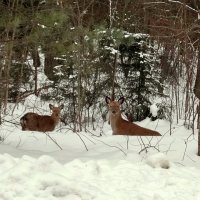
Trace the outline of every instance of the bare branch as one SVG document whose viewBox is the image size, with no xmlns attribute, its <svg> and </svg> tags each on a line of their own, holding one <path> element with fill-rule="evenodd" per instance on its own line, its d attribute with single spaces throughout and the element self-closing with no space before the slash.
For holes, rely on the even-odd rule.
<svg viewBox="0 0 200 200">
<path fill-rule="evenodd" d="M 168 2 L 180 4 L 184 6 L 190 10 L 194 11 L 195 13 L 199 13 L 197 10 L 187 5 L 186 4 L 179 1 L 172 0 L 168 0 Z"/>
</svg>

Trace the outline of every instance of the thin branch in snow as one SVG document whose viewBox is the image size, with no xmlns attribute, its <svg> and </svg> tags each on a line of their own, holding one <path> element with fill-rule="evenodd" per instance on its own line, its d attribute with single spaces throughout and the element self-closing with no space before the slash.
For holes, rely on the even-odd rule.
<svg viewBox="0 0 200 200">
<path fill-rule="evenodd" d="M 118 149 L 119 150 L 126 156 L 127 156 L 127 153 L 119 147 L 117 146 L 111 145 L 104 142 L 100 140 L 96 139 L 98 141 L 106 145 L 107 146 Z"/>
<path fill-rule="evenodd" d="M 46 136 L 52 140 L 54 144 L 55 143 L 61 150 L 63 150 L 60 145 L 56 142 L 56 140 L 51 137 L 48 133 L 44 132 Z"/>
<path fill-rule="evenodd" d="M 87 151 L 88 151 L 88 149 L 84 141 L 80 135 L 81 134 L 79 134 L 76 132 L 75 132 L 78 137 L 80 138 L 84 145 Z"/>
<path fill-rule="evenodd" d="M 78 135 L 78 132 L 73 130 L 73 128 L 71 127 L 69 128 L 67 128 L 76 134 L 80 139 L 84 145 L 86 150 L 88 151 L 88 149 L 84 141 L 80 135 L 79 133 Z M 94 142 L 90 140 L 85 136 L 90 142 Z"/>
<path fill-rule="evenodd" d="M 184 142 L 185 143 L 185 147 L 183 155 L 182 160 L 183 161 L 185 157 L 188 145 L 189 138 L 192 136 L 194 136 L 193 133 L 189 135 Z M 188 154 L 187 157 L 189 157 Z M 192 160 L 192 159 L 191 158 L 191 160 Z"/>
<path fill-rule="evenodd" d="M 144 151 L 146 151 L 147 154 L 147 149 L 152 148 L 156 149 L 159 153 L 160 151 L 160 150 L 154 146 L 150 145 L 151 146 L 146 146 L 142 149 L 139 151 L 139 154 Z"/>
<path fill-rule="evenodd" d="M 147 153 L 147 149 L 152 148 L 156 149 L 159 153 L 161 151 L 156 147 L 157 145 L 159 143 L 156 143 L 156 145 L 151 145 L 150 141 L 149 140 L 149 144 L 145 144 L 141 136 L 139 137 L 141 141 L 143 146 L 145 147 L 143 148 L 139 151 L 139 154 L 144 151 Z"/>
</svg>

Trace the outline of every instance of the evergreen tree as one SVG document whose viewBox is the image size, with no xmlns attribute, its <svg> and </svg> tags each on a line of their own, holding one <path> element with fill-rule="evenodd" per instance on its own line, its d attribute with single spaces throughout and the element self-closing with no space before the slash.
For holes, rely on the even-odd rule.
<svg viewBox="0 0 200 200">
<path fill-rule="evenodd" d="M 125 84 L 123 88 L 126 92 L 129 108 L 130 113 L 128 114 L 132 120 L 137 121 L 143 120 L 145 118 L 149 115 L 149 107 L 152 103 L 152 101 L 156 96 L 160 95 L 159 90 L 162 86 L 160 83 L 160 74 L 159 61 L 158 57 L 155 53 L 155 48 L 148 40 L 148 35 L 142 34 L 126 34 L 125 38 L 124 43 L 119 46 L 120 56 L 120 66 L 123 72 L 125 79 Z"/>
</svg>

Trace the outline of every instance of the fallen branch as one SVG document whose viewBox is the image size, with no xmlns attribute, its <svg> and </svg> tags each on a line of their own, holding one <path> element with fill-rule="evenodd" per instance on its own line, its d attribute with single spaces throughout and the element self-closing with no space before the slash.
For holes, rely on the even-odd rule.
<svg viewBox="0 0 200 200">
<path fill-rule="evenodd" d="M 194 135 L 193 134 L 193 133 L 189 135 L 184 142 L 185 143 L 185 147 L 183 155 L 182 160 L 183 161 L 185 157 L 188 145 L 189 138 Z M 192 160 L 192 159 L 191 158 L 191 160 Z"/>
<path fill-rule="evenodd" d="M 124 151 L 119 147 L 112 145 L 110 145 L 100 140 L 96 139 L 98 141 L 106 145 L 107 146 L 118 149 L 119 150 L 126 156 L 127 156 L 127 153 Z"/>
<path fill-rule="evenodd" d="M 71 128 L 67 128 L 76 134 L 80 139 L 84 145 L 87 151 L 88 151 L 88 149 L 84 141 L 80 135 L 75 131 L 74 132 L 72 127 L 69 127 Z M 87 137 L 87 139 L 88 139 L 88 138 Z"/>
<path fill-rule="evenodd" d="M 88 151 L 88 149 L 84 141 L 81 137 L 76 131 L 75 134 L 76 132 L 76 136 L 77 134 L 79 138 L 80 138 L 84 145 L 87 151 Z"/>
<path fill-rule="evenodd" d="M 53 139 L 48 133 L 44 132 L 42 133 L 45 133 L 47 137 L 51 139 L 61 150 L 63 150 L 60 145 L 56 142 L 57 141 Z"/>
<path fill-rule="evenodd" d="M 139 151 L 139 154 L 144 151 L 146 151 L 147 154 L 147 149 L 152 148 L 156 149 L 159 153 L 160 151 L 160 150 L 154 146 L 150 145 L 149 146 L 145 146 L 144 148 Z"/>
</svg>

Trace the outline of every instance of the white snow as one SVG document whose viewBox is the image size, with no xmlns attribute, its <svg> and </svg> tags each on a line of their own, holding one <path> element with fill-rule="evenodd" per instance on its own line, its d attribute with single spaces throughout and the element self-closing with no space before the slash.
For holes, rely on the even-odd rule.
<svg viewBox="0 0 200 200">
<path fill-rule="evenodd" d="M 150 112 L 154 118 L 155 117 L 157 116 L 158 109 L 159 110 L 156 104 L 152 104 L 150 107 Z"/>
<path fill-rule="evenodd" d="M 31 157 L 25 156 L 21 158 L 15 158 L 6 154 L 0 156 L 1 170 L 1 176 L 0 199 L 14 200 L 15 199 L 48 199 L 83 200 L 103 200 L 107 199 L 111 200 L 134 199 L 190 199 L 200 199 L 200 175 L 199 170 L 191 167 L 187 168 L 174 166 L 169 170 L 163 169 L 153 169 L 149 166 L 144 164 L 131 162 L 124 160 L 119 161 L 101 160 L 92 160 L 84 162 L 78 159 L 72 161 L 63 165 L 59 163 L 51 157 L 47 156 L 42 156 L 37 159 Z"/>
<path fill-rule="evenodd" d="M 3 120 L 8 120 L 0 128 L 0 136 L 2 140 L 0 144 L 0 200 L 57 200 L 155 200 L 200 200 L 200 158 L 196 155 L 197 151 L 197 129 L 192 136 L 192 130 L 188 130 L 183 126 L 181 121 L 177 124 L 173 123 L 171 136 L 169 131 L 170 123 L 163 120 L 150 121 L 148 118 L 138 124 L 148 128 L 155 129 L 161 133 L 163 137 L 142 137 L 144 138 L 137 137 L 113 136 L 109 123 L 102 123 L 102 129 L 98 126 L 94 132 L 91 128 L 89 132 L 73 133 L 69 127 L 60 124 L 54 132 L 48 133 L 62 148 L 62 151 L 46 134 L 37 132 L 21 131 L 21 127 L 17 124 L 11 123 L 18 123 L 21 116 L 28 111 L 32 111 L 45 114 L 49 114 L 48 104 L 41 103 L 37 103 L 37 109 L 27 109 L 33 104 L 38 102 L 37 98 L 30 97 L 25 101 L 24 105 L 20 104 L 14 109 L 13 115 L 11 115 L 14 105 L 9 105 L 10 111 Z M 89 151 L 87 151 L 83 143 L 80 139 L 77 134 L 82 138 Z M 97 138 L 101 132 L 102 136 Z"/>
<path fill-rule="evenodd" d="M 162 153 L 158 153 L 153 155 L 152 155 L 148 157 L 146 163 L 152 167 L 154 168 L 158 167 L 166 169 L 169 169 L 170 167 L 170 162 L 166 155 Z"/>
</svg>

